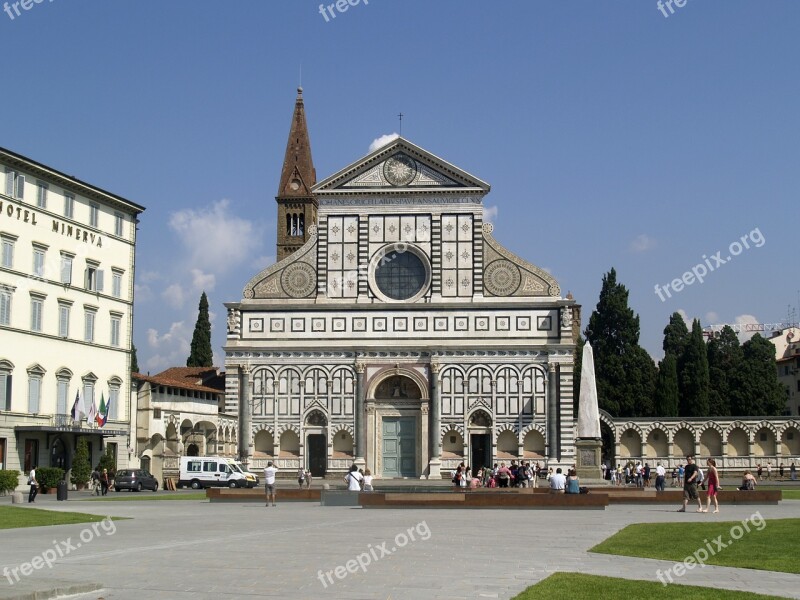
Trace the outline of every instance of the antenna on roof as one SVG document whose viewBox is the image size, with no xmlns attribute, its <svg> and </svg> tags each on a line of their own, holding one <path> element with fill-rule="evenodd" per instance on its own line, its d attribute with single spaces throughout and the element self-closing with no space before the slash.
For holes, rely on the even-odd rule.
<svg viewBox="0 0 800 600">
<path fill-rule="evenodd" d="M 302 87 L 302 61 L 299 66 L 299 81 L 298 85 L 301 89 Z"/>
</svg>

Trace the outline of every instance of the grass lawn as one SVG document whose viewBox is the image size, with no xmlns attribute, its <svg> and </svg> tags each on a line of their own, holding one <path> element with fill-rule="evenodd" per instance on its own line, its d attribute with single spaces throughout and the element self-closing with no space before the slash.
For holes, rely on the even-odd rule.
<svg viewBox="0 0 800 600">
<path fill-rule="evenodd" d="M 785 500 L 800 500 L 800 489 L 782 489 L 782 498 Z"/>
<path fill-rule="evenodd" d="M 742 534 L 739 540 L 732 539 L 731 529 L 737 525 L 742 529 L 740 521 L 717 522 L 659 523 L 630 525 L 590 550 L 594 552 L 666 560 L 680 562 L 702 548 L 710 555 L 706 562 L 714 565 L 776 571 L 791 573 L 800 573 L 800 563 L 796 559 L 800 551 L 800 539 L 797 535 L 800 519 L 777 519 L 760 521 L 756 518 L 756 524 L 763 526 L 760 532 L 752 522 L 748 523 L 750 531 Z M 718 536 L 727 546 L 720 549 L 714 541 Z M 709 545 L 715 554 L 708 551 Z M 734 534 L 740 535 L 739 529 Z M 713 515 L 702 515 L 707 518 Z"/>
<path fill-rule="evenodd" d="M 660 582 L 639 581 L 574 573 L 555 573 L 539 583 L 529 588 L 517 596 L 512 600 L 577 600 L 599 598 L 606 600 L 629 600 L 641 598 L 649 598 L 685 600 L 687 598 L 694 600 L 757 600 L 776 599 L 777 597 L 744 592 L 694 586 L 674 585 L 663 586 Z"/>
<path fill-rule="evenodd" d="M 112 496 L 98 497 L 86 499 L 89 501 L 98 502 L 109 501 L 113 502 L 126 501 L 160 501 L 183 500 L 206 500 L 206 492 L 193 492 L 173 494 L 169 493 L 146 494 L 138 493 L 125 493 L 119 492 Z"/>
<path fill-rule="evenodd" d="M 0 506 L 0 529 L 6 529 L 83 523 L 98 522 L 105 520 L 105 516 L 73 512 L 60 512 L 10 506 Z M 118 517 L 111 520 L 123 520 Z"/>
</svg>

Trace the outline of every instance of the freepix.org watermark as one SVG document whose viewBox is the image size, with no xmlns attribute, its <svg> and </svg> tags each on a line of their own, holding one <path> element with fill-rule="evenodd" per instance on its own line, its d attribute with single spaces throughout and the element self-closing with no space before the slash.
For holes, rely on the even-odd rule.
<svg viewBox="0 0 800 600">
<path fill-rule="evenodd" d="M 656 4 L 657 8 L 663 15 L 666 18 L 675 13 L 675 8 L 682 8 L 686 5 L 688 0 L 658 0 Z M 669 13 L 666 11 L 669 10 Z"/>
<path fill-rule="evenodd" d="M 334 577 L 338 580 L 342 580 L 350 574 L 356 574 L 360 568 L 365 574 L 369 565 L 390 555 L 412 542 L 419 541 L 427 541 L 432 536 L 428 524 L 424 521 L 414 526 L 409 528 L 404 532 L 398 533 L 394 539 L 394 544 L 391 548 L 387 547 L 389 542 L 385 541 L 376 546 L 369 544 L 367 550 L 359 554 L 354 558 L 349 560 L 343 565 L 339 565 L 329 571 L 318 570 L 318 577 L 324 588 L 335 583 Z"/>
<path fill-rule="evenodd" d="M 34 5 L 40 4 L 44 2 L 44 0 L 21 0 L 13 2 L 4 2 L 3 6 L 3 10 L 9 17 L 12 21 L 23 13 L 21 11 L 28 11 L 32 9 Z M 53 2 L 53 0 L 48 0 L 48 2 Z"/>
<path fill-rule="evenodd" d="M 108 536 L 114 535 L 116 531 L 116 526 L 111 517 L 106 517 L 102 521 L 96 522 L 82 530 L 78 536 L 80 541 L 73 542 L 71 537 L 63 541 L 53 540 L 53 547 L 45 550 L 40 554 L 28 561 L 11 568 L 3 567 L 3 575 L 8 581 L 11 586 L 20 581 L 21 577 L 30 576 L 33 572 L 45 568 L 51 568 L 59 560 L 78 550 L 83 545 L 88 544 L 96 538 L 101 536 L 101 532 Z"/>
<path fill-rule="evenodd" d="M 663 572 L 659 569 L 656 573 L 657 578 L 661 581 L 664 587 L 673 582 L 673 577 L 681 577 L 698 566 L 705 567 L 705 562 L 738 540 L 751 531 L 751 524 L 757 531 L 761 531 L 768 525 L 759 511 L 739 523 L 730 527 L 728 539 L 724 540 L 722 534 L 711 540 L 703 539 L 704 545 L 680 562 Z"/>
<path fill-rule="evenodd" d="M 655 284 L 655 293 L 663 302 L 672 297 L 672 293 L 678 293 L 696 282 L 703 283 L 707 275 L 723 265 L 729 262 L 744 251 L 752 247 L 761 248 L 765 243 L 765 238 L 758 227 L 747 234 L 740 237 L 740 239 L 731 243 L 728 248 L 728 255 L 722 258 L 723 251 L 719 251 L 709 257 L 703 254 L 703 262 L 696 265 L 689 271 L 685 272 L 681 278 L 677 278 L 664 285 Z"/>
<path fill-rule="evenodd" d="M 368 5 L 370 0 L 335 0 L 337 1 L 328 5 L 322 4 L 319 5 L 319 12 L 324 18 L 326 23 L 332 19 L 336 19 L 337 13 L 344 13 L 351 7 L 355 7 L 363 1 L 363 4 Z"/>
</svg>

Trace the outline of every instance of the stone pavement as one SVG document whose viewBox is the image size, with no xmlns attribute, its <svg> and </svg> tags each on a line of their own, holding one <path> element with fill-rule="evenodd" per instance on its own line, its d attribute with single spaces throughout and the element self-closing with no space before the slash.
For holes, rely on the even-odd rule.
<svg viewBox="0 0 800 600">
<path fill-rule="evenodd" d="M 744 520 L 758 510 L 765 519 L 800 517 L 800 501 L 785 501 L 777 506 L 723 506 L 721 514 L 674 513 L 675 506 L 613 506 L 604 511 L 406 509 L 373 511 L 343 507 L 322 507 L 313 503 L 287 503 L 274 508 L 250 503 L 210 504 L 204 501 L 114 502 L 56 501 L 40 497 L 36 507 L 134 518 L 116 522 L 113 534 L 102 528 L 93 533 L 89 524 L 6 530 L 1 533 L 0 568 L 13 568 L 69 541 L 76 547 L 50 569 L 44 567 L 25 579 L 25 589 L 51 587 L 51 583 L 102 583 L 104 589 L 74 598 L 116 600 L 147 598 L 327 598 L 348 600 L 507 599 L 555 571 L 569 571 L 656 581 L 656 571 L 673 567 L 671 562 L 590 554 L 586 550 L 632 522 L 693 522 L 711 520 Z M 707 566 L 690 571 L 678 582 L 800 598 L 800 575 Z M 5 577 L 0 578 L 0 599 L 14 598 L 23 584 L 10 585 Z M 347 572 L 347 564 L 360 558 L 363 563 L 369 562 L 364 573 L 354 561 Z"/>
</svg>

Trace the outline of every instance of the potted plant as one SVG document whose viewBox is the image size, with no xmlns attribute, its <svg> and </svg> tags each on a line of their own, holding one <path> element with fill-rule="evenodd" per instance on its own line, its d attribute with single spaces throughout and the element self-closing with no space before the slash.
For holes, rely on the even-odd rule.
<svg viewBox="0 0 800 600">
<path fill-rule="evenodd" d="M 50 490 L 56 490 L 58 484 L 64 477 L 65 473 L 63 469 L 55 467 L 40 467 L 36 469 L 36 476 L 43 493 L 50 493 Z"/>
<path fill-rule="evenodd" d="M 15 491 L 19 483 L 19 478 L 20 472 L 16 470 L 0 470 L 0 495 L 5 495 Z"/>
<path fill-rule="evenodd" d="M 71 482 L 76 486 L 76 489 L 81 490 L 85 488 L 91 474 L 91 467 L 88 446 L 86 438 L 82 437 L 78 439 L 75 455 L 73 461 L 70 478 Z"/>
</svg>

